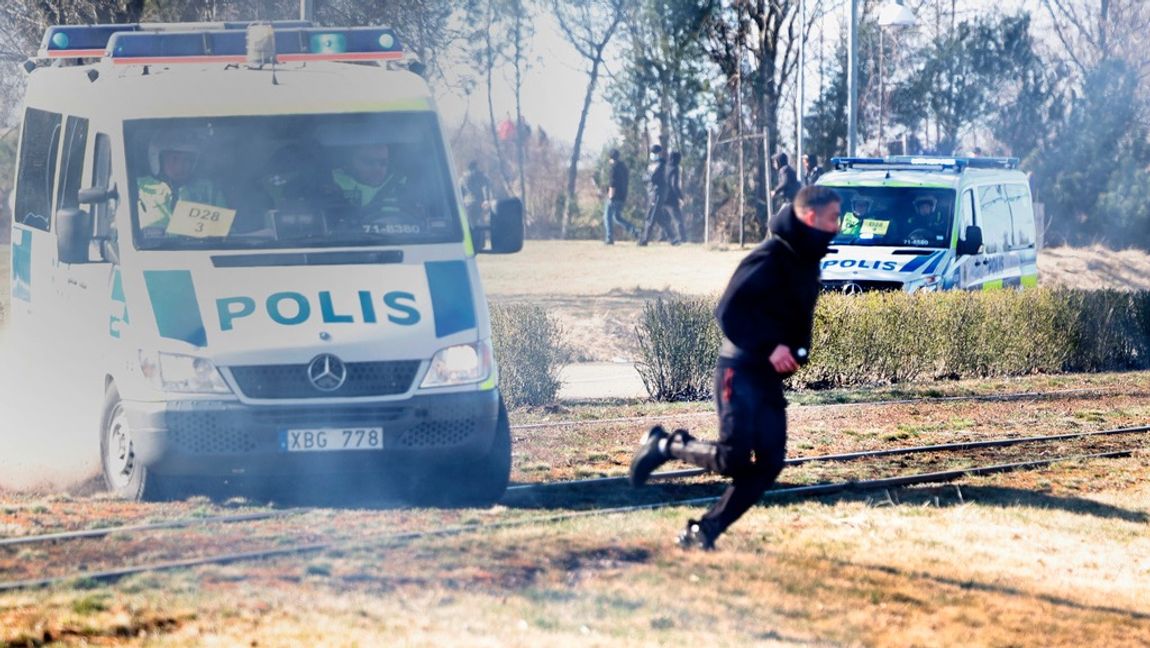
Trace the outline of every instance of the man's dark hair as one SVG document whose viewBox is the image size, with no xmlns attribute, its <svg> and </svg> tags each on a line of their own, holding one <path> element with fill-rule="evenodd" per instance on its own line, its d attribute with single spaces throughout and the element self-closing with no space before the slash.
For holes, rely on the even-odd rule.
<svg viewBox="0 0 1150 648">
<path fill-rule="evenodd" d="M 834 203 L 842 203 L 842 198 L 838 193 L 829 187 L 817 185 L 811 185 L 802 188 L 797 194 L 794 200 L 794 211 L 803 211 L 810 208 L 819 208 Z"/>
<path fill-rule="evenodd" d="M 804 155 L 806 162 L 813 167 L 813 166 L 817 165 L 818 160 L 817 155 L 808 153 Z"/>
<path fill-rule="evenodd" d="M 620 151 L 617 149 L 612 149 L 609 154 L 609 159 L 617 161 L 620 156 Z"/>
<path fill-rule="evenodd" d="M 673 163 L 679 163 L 681 160 L 681 153 L 678 151 L 672 151 L 670 154 L 670 161 Z"/>
<path fill-rule="evenodd" d="M 786 153 L 777 153 L 773 158 L 776 163 L 779 167 L 785 166 L 789 163 L 789 159 Z"/>
<path fill-rule="evenodd" d="M 651 151 L 652 153 L 657 155 L 662 153 L 663 152 L 663 148 L 660 144 L 656 144 L 651 147 Z"/>
</svg>

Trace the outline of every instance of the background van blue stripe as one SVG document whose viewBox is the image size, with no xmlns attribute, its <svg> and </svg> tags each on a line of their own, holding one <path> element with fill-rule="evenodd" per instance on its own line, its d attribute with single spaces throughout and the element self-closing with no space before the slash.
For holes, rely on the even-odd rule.
<svg viewBox="0 0 1150 648">
<path fill-rule="evenodd" d="M 144 271 L 144 278 L 160 335 L 165 338 L 184 341 L 199 347 L 207 346 L 205 330 L 194 288 L 191 272 L 184 270 L 175 271 Z"/>
<path fill-rule="evenodd" d="M 924 274 L 928 274 L 934 271 L 945 256 L 945 252 L 937 252 L 933 257 L 933 259 L 930 263 L 924 270 Z"/>
<path fill-rule="evenodd" d="M 426 262 L 425 267 L 431 298 L 437 338 L 476 327 L 475 309 L 472 298 L 468 269 L 464 261 L 443 261 L 439 262 Z"/>
<path fill-rule="evenodd" d="M 937 252 L 930 255 L 921 255 L 910 261 L 901 268 L 899 272 L 910 272 L 916 270 L 923 265 L 932 259 L 937 255 L 941 254 L 941 252 Z"/>
</svg>

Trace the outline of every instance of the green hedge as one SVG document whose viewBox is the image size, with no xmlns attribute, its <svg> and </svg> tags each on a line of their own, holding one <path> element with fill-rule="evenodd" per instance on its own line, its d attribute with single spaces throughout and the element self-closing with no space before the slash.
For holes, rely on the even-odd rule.
<svg viewBox="0 0 1150 648">
<path fill-rule="evenodd" d="M 1150 369 L 1150 292 L 1039 290 L 1015 291 L 922 293 L 871 293 L 855 296 L 828 294 L 821 297 L 816 311 L 811 362 L 790 380 L 794 387 L 825 388 L 881 384 L 934 379 L 1024 375 L 1040 373 Z M 652 397 L 665 400 L 705 396 L 700 376 L 713 370 L 714 354 L 704 357 L 703 349 L 715 349 L 718 331 L 711 313 L 714 300 L 691 298 L 648 303 L 638 330 L 642 359 L 640 364 L 659 380 L 644 378 Z"/>
<path fill-rule="evenodd" d="M 492 305 L 490 309 L 494 353 L 500 369 L 500 388 L 505 401 L 509 406 L 538 405 L 553 402 L 560 387 L 559 372 L 560 366 L 567 354 L 561 340 L 563 332 L 556 320 L 541 306 L 526 304 Z"/>
</svg>

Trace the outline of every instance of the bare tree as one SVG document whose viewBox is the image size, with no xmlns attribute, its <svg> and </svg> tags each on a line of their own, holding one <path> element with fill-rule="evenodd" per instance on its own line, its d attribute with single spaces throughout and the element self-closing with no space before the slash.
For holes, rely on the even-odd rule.
<svg viewBox="0 0 1150 648">
<path fill-rule="evenodd" d="M 586 121 L 604 62 L 604 52 L 625 18 L 625 0 L 551 0 L 551 8 L 566 39 L 587 62 L 589 66 L 587 73 L 588 80 L 573 146 L 567 177 L 567 189 L 561 214 L 561 237 L 566 238 L 571 210 L 575 204 L 577 173 Z"/>
<path fill-rule="evenodd" d="M 779 115 L 783 94 L 791 84 L 797 70 L 799 42 L 808 40 L 815 20 L 809 20 L 801 34 L 797 0 L 736 0 L 729 5 L 721 6 L 712 12 L 708 25 L 708 51 L 733 89 L 736 85 L 734 79 L 739 79 L 739 92 L 750 92 L 756 125 L 754 132 L 765 133 L 772 149 L 777 149 L 780 141 Z M 760 225 L 765 225 L 766 205 L 769 196 L 768 170 L 770 150 L 761 145 L 754 147 L 756 168 L 754 194 Z M 808 16 L 818 17 L 826 11 L 823 0 L 807 0 Z M 735 114 L 735 120 L 743 120 L 745 115 Z"/>
<path fill-rule="evenodd" d="M 1121 60 L 1137 74 L 1141 97 L 1150 98 L 1150 58 L 1146 54 L 1146 34 L 1150 32 L 1150 4 L 1143 0 L 1040 0 L 1050 20 L 1049 26 L 1060 46 L 1052 54 L 1070 63 L 1079 84 L 1094 70 L 1107 61 Z M 1144 118 L 1150 118 L 1147 110 L 1142 110 Z"/>
</svg>

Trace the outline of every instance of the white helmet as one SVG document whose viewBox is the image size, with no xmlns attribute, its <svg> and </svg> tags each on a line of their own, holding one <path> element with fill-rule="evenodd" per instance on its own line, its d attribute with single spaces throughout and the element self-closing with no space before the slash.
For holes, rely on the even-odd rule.
<svg viewBox="0 0 1150 648">
<path fill-rule="evenodd" d="M 188 153 L 198 157 L 204 148 L 199 139 L 190 133 L 177 131 L 166 131 L 156 135 L 149 144 L 148 153 L 149 166 L 152 174 L 157 176 L 161 175 L 160 154 L 166 151 L 172 151 Z"/>
</svg>

